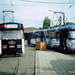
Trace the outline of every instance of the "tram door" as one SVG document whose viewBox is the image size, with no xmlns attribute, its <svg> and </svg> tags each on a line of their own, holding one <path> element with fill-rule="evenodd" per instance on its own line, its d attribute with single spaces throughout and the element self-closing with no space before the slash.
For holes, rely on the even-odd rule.
<svg viewBox="0 0 75 75">
<path fill-rule="evenodd" d="M 41 42 L 43 42 L 44 37 L 44 33 L 41 33 Z"/>
<path fill-rule="evenodd" d="M 27 44 L 30 44 L 30 34 L 27 34 Z"/>
<path fill-rule="evenodd" d="M 67 32 L 66 30 L 62 30 L 61 32 L 60 30 L 60 49 L 65 51 L 66 47 L 66 44 Z"/>
</svg>

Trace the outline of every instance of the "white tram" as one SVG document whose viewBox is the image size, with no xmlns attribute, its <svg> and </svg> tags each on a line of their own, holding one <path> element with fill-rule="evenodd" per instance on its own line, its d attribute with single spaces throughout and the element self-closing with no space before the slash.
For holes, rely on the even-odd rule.
<svg viewBox="0 0 75 75">
<path fill-rule="evenodd" d="M 24 35 L 23 24 L 14 22 L 9 22 L 5 23 L 1 23 L 0 26 L 0 55 L 9 54 L 15 54 L 20 53 L 18 54 L 24 53 Z"/>
</svg>

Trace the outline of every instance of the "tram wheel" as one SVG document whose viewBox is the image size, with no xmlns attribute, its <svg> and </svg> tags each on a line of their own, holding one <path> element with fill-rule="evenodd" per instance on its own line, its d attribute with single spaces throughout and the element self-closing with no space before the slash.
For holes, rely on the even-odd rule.
<svg viewBox="0 0 75 75">
<path fill-rule="evenodd" d="M 0 55 L 0 58 L 2 58 L 2 55 Z"/>
</svg>

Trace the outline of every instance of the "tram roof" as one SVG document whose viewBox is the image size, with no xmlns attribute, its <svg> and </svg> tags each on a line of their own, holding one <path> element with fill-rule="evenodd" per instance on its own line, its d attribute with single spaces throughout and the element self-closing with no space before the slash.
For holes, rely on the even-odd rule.
<svg viewBox="0 0 75 75">
<path fill-rule="evenodd" d="M 7 22 L 3 23 L 0 23 L 0 25 L 3 24 L 16 24 L 21 25 L 23 23 L 13 22 Z"/>
<path fill-rule="evenodd" d="M 35 33 L 38 33 L 46 31 L 44 30 L 46 29 L 42 29 L 40 30 L 36 30 Z"/>
<path fill-rule="evenodd" d="M 0 30 L 8 30 L 11 29 L 9 30 L 15 29 L 19 29 L 23 30 L 23 24 L 22 23 L 12 22 L 7 22 L 3 23 L 0 23 Z"/>
<path fill-rule="evenodd" d="M 67 25 L 56 27 L 48 29 L 47 31 L 55 31 L 66 30 L 75 30 L 75 25 L 74 24 L 72 25 Z"/>
<path fill-rule="evenodd" d="M 27 32 L 30 33 L 37 33 L 44 32 L 45 29 L 40 29 L 42 30 L 34 30 Z"/>
<path fill-rule="evenodd" d="M 75 30 L 75 25 L 73 23 L 72 25 L 68 25 L 60 26 L 48 29 L 35 30 L 30 31 L 27 33 L 38 33 L 46 31 L 54 31 L 67 30 Z"/>
</svg>

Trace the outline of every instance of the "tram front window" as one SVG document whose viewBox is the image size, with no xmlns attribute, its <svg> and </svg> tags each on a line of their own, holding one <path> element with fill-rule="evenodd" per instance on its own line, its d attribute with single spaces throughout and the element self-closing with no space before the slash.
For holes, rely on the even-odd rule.
<svg viewBox="0 0 75 75">
<path fill-rule="evenodd" d="M 22 39 L 23 37 L 23 31 L 21 30 L 5 30 L 3 31 L 2 32 L 2 39 Z"/>
<path fill-rule="evenodd" d="M 68 38 L 75 38 L 75 31 L 69 31 Z"/>
</svg>

